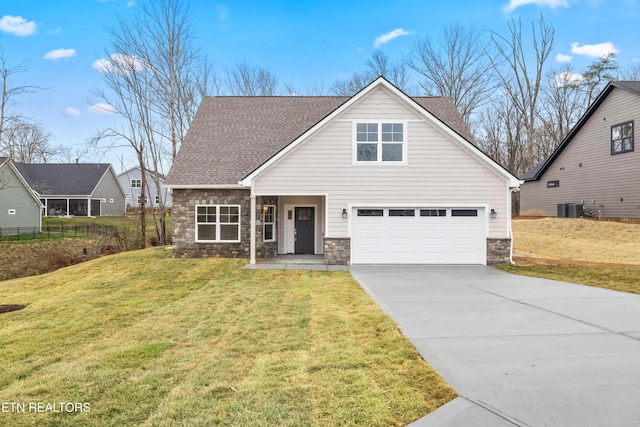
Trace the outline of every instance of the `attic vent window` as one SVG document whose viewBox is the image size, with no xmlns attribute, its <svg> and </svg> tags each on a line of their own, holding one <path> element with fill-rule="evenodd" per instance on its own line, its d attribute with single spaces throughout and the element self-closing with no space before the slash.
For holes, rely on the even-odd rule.
<svg viewBox="0 0 640 427">
<path fill-rule="evenodd" d="M 633 130 L 634 124 L 633 120 L 628 122 L 622 123 L 611 126 L 611 155 L 634 151 L 634 134 Z"/>
</svg>

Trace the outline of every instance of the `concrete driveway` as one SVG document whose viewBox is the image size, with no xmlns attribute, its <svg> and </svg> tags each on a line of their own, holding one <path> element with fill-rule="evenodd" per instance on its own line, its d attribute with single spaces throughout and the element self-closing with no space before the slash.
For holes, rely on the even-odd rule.
<svg viewBox="0 0 640 427">
<path fill-rule="evenodd" d="M 511 275 L 487 266 L 350 266 L 351 273 L 393 319 L 422 355 L 461 396 L 410 426 L 640 426 L 640 295 L 624 293 L 562 282 Z"/>
</svg>

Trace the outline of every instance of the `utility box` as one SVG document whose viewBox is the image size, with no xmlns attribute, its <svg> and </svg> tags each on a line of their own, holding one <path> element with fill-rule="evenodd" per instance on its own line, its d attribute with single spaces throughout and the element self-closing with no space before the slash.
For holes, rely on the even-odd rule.
<svg viewBox="0 0 640 427">
<path fill-rule="evenodd" d="M 584 209 L 582 204 L 577 204 L 573 203 L 568 205 L 568 210 L 567 214 L 569 218 L 577 218 L 582 217 L 584 213 Z"/>
<path fill-rule="evenodd" d="M 568 216 L 568 204 L 564 203 L 560 203 L 562 204 L 557 204 L 557 217 L 560 218 L 567 218 Z"/>
</svg>

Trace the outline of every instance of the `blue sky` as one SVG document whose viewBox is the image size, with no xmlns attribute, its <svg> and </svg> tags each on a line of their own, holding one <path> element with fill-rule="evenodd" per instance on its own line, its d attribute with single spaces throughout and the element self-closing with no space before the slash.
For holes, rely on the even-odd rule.
<svg viewBox="0 0 640 427">
<path fill-rule="evenodd" d="M 570 62 L 578 71 L 608 51 L 615 51 L 621 67 L 636 66 L 640 61 L 640 5 L 634 0 L 453 0 L 449 2 L 422 0 L 371 0 L 364 2 L 337 0 L 298 0 L 240 1 L 190 0 L 190 9 L 194 17 L 195 41 L 209 57 L 219 75 L 242 60 L 266 68 L 279 77 L 281 82 L 302 89 L 313 85 L 327 89 L 333 82 L 365 69 L 365 62 L 377 46 L 395 62 L 407 55 L 412 44 L 427 36 L 438 38 L 444 25 L 456 23 L 474 24 L 505 35 L 509 21 L 514 17 L 527 25 L 542 13 L 546 21 L 556 29 L 555 43 L 549 66 L 559 67 Z M 115 116 L 91 107 L 97 100 L 91 93 L 102 85 L 95 62 L 107 56 L 108 36 L 104 28 L 115 25 L 118 17 L 136 13 L 136 0 L 74 0 L 56 1 L 34 0 L 0 0 L 0 44 L 9 68 L 26 61 L 26 72 L 16 75 L 16 82 L 38 86 L 44 89 L 21 97 L 15 108 L 39 122 L 51 133 L 53 144 L 78 148 L 98 130 L 115 123 Z M 102 159 L 85 157 L 82 161 L 111 161 L 117 168 L 134 165 L 134 158 L 125 157 L 123 162 L 108 152 Z"/>
</svg>

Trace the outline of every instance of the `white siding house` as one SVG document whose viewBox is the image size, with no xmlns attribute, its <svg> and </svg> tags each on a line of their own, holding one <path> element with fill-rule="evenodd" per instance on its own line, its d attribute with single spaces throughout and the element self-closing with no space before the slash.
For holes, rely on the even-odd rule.
<svg viewBox="0 0 640 427">
<path fill-rule="evenodd" d="M 226 184 L 207 184 L 192 175 L 185 181 L 180 177 L 192 173 L 194 162 L 178 157 L 166 183 L 174 190 L 174 215 L 174 244 L 178 235 L 176 256 L 230 255 L 210 247 L 197 245 L 198 222 L 204 219 L 196 204 L 225 205 L 234 198 L 227 194 L 217 199 L 214 192 L 240 191 L 237 206 L 246 213 L 247 229 L 243 232 L 239 224 L 238 240 L 233 242 L 240 256 L 249 256 L 251 263 L 263 256 L 292 253 L 324 254 L 325 263 L 404 263 L 481 264 L 510 261 L 511 233 L 510 192 L 519 186 L 519 181 L 473 145 L 468 131 L 449 99 L 411 99 L 383 78 L 379 78 L 353 97 L 344 99 L 277 149 L 253 167 L 248 167 L 235 183 L 230 178 Z M 193 138 L 194 144 L 206 144 L 206 135 L 202 140 Z M 182 211 L 187 221 L 175 220 Z M 193 213 L 187 206 L 197 200 Z M 182 150 L 191 143 L 188 135 Z M 272 211 L 275 230 L 270 229 Z M 211 241 L 212 246 L 225 244 Z M 196 224 L 188 220 L 194 215 Z"/>
</svg>

